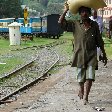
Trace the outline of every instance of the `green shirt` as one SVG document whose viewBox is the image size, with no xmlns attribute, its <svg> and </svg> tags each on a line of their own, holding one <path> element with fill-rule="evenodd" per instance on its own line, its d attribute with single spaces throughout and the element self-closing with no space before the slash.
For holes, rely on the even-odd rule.
<svg viewBox="0 0 112 112">
<path fill-rule="evenodd" d="M 74 39 L 74 43 L 75 47 L 74 50 L 74 54 L 72 64 L 71 66 L 73 67 L 77 67 L 86 68 L 88 66 L 97 66 L 97 47 L 101 47 L 102 46 L 103 48 L 104 44 L 104 43 L 100 33 L 98 24 L 94 21 L 90 20 L 91 27 L 87 29 L 86 30 L 82 21 L 68 21 L 64 20 L 62 24 L 62 28 L 67 31 L 73 32 Z"/>
</svg>

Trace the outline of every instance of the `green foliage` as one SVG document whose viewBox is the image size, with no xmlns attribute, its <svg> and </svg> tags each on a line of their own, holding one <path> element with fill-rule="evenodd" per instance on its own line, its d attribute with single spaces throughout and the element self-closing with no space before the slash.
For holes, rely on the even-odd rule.
<svg viewBox="0 0 112 112">
<path fill-rule="evenodd" d="M 21 17 L 22 16 L 22 12 L 23 12 L 21 7 L 21 3 L 20 0 L 2 0 L 4 1 L 0 0 L 0 7 L 1 11 L 0 9 L 1 17 L 1 18 L 6 17 Z"/>
<path fill-rule="evenodd" d="M 50 3 L 64 3 L 66 1 L 64 0 L 49 0 Z"/>
<path fill-rule="evenodd" d="M 62 7 L 61 9 L 62 5 L 58 3 L 49 3 L 47 8 L 48 14 L 61 14 L 62 12 Z"/>
<path fill-rule="evenodd" d="M 47 7 L 48 1 L 49 0 L 40 0 L 40 4 L 46 7 Z"/>
<path fill-rule="evenodd" d="M 28 0 L 29 1 L 25 4 L 28 5 L 31 9 L 35 9 L 37 12 L 36 13 L 40 12 L 41 15 L 46 14 L 61 14 L 62 12 L 63 6 L 63 2 L 64 4 L 65 0 Z M 34 14 L 32 13 L 34 12 L 30 12 L 30 15 Z M 25 2 L 26 0 L 24 0 L 24 4 Z"/>
<path fill-rule="evenodd" d="M 29 14 L 33 16 L 38 14 L 39 11 L 42 16 L 45 12 L 46 14 L 46 9 L 45 11 L 46 8 L 42 5 L 39 3 L 34 3 L 36 4 L 31 4 L 30 7 L 32 9 L 34 9 L 38 12 L 33 12 Z M 38 6 L 38 7 L 37 8 L 37 6 Z"/>
<path fill-rule="evenodd" d="M 36 14 L 35 12 L 31 12 L 30 15 L 39 15 L 37 14 L 39 11 L 41 16 L 42 15 L 47 14 L 45 15 L 50 14 L 62 14 L 64 6 L 63 6 L 65 1 L 68 1 L 66 0 L 23 0 L 25 5 L 25 2 L 27 6 L 28 4 L 29 8 L 37 10 L 36 11 Z M 67 19 L 72 19 L 72 20 L 76 19 L 76 20 L 80 19 L 80 16 L 79 15 L 75 15 L 75 16 L 71 14 L 69 18 Z"/>
</svg>

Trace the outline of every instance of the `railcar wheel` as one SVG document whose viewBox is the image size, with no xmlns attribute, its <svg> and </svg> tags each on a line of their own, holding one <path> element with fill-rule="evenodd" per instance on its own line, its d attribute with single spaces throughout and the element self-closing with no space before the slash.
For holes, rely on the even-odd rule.
<svg viewBox="0 0 112 112">
<path fill-rule="evenodd" d="M 59 35 L 57 35 L 57 39 L 59 39 Z"/>
<path fill-rule="evenodd" d="M 53 39 L 55 39 L 55 36 L 53 36 Z"/>
</svg>

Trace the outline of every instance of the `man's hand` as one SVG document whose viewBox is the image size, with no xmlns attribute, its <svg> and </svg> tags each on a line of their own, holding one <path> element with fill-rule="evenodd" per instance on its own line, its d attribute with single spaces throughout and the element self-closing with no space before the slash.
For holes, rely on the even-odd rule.
<svg viewBox="0 0 112 112">
<path fill-rule="evenodd" d="M 64 19 L 65 19 L 66 14 L 69 9 L 69 7 L 67 3 L 68 2 L 65 2 L 64 7 L 64 11 L 62 15 L 60 17 L 58 23 L 62 24 Z"/>
<path fill-rule="evenodd" d="M 103 54 L 102 60 L 104 64 L 104 67 L 107 63 L 107 59 L 108 60 L 105 54 Z"/>
<path fill-rule="evenodd" d="M 66 1 L 64 4 L 64 10 L 66 11 L 67 10 L 68 12 L 69 8 L 69 6 Z"/>
</svg>

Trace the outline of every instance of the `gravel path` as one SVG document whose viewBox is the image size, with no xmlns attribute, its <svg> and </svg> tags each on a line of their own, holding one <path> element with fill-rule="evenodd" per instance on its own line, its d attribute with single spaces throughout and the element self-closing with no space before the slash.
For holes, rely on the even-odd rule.
<svg viewBox="0 0 112 112">
<path fill-rule="evenodd" d="M 0 111 L 1 112 L 95 112 L 99 110 L 94 110 L 93 107 L 98 107 L 98 109 L 102 108 L 102 107 L 106 108 L 102 111 L 108 112 L 112 112 L 112 72 L 111 65 L 112 67 L 112 62 L 111 59 L 108 63 L 107 68 L 103 67 L 103 63 L 99 63 L 99 69 L 100 70 L 96 71 L 96 80 L 93 84 L 89 98 L 89 104 L 87 105 L 83 105 L 83 101 L 78 99 L 77 95 L 78 85 L 75 78 L 75 69 L 70 67 L 70 66 L 63 67 L 57 74 L 51 75 L 44 83 L 43 81 L 44 91 L 42 91 L 43 87 L 41 87 L 40 92 L 34 89 L 37 89 L 35 88 L 30 90 L 30 92 L 33 91 L 33 94 L 29 93 L 27 94 L 28 91 L 27 91 L 23 94 L 24 98 L 24 101 L 22 98 L 18 99 L 18 104 L 20 104 L 14 107 L 13 103 L 12 105 L 8 104 L 7 109 L 1 110 Z M 10 107 L 13 110 L 9 111 L 5 111 L 8 109 L 10 110 Z M 25 100 L 25 95 L 28 98 L 26 99 Z M 27 95 L 29 95 L 30 99 L 29 99 Z M 42 94 L 38 95 L 36 95 L 40 93 Z M 52 80 L 52 84 L 51 82 Z"/>
</svg>

